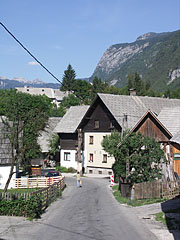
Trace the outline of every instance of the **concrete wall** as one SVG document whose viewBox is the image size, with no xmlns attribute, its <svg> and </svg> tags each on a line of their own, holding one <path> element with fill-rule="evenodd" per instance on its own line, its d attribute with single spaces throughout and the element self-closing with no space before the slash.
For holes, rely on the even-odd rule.
<svg viewBox="0 0 180 240">
<path fill-rule="evenodd" d="M 0 166 L 0 189 L 4 189 L 5 185 L 9 175 L 10 170 L 10 166 Z M 9 185 L 8 189 L 13 188 L 14 188 L 14 179 L 16 178 L 16 174 L 13 174 L 11 181 Z M 14 171 L 16 171 L 16 168 L 14 168 Z"/>
<path fill-rule="evenodd" d="M 60 162 L 61 166 L 62 166 L 67 168 L 72 167 L 75 169 L 77 169 L 76 153 L 78 151 L 74 150 L 61 150 L 60 153 Z M 68 161 L 67 162 L 64 158 L 65 153 L 70 153 L 70 158 L 69 158 L 70 160 Z"/>
<path fill-rule="evenodd" d="M 102 133 L 86 132 L 84 138 L 84 144 L 85 154 L 84 152 L 85 158 L 85 168 L 87 173 L 102 174 L 106 174 L 111 175 L 112 170 L 111 169 L 113 164 L 115 160 L 114 157 L 109 156 L 109 154 L 102 149 L 101 143 L 103 139 L 104 136 L 112 134 L 106 132 Z M 103 162 L 103 155 L 106 154 L 107 154 L 107 163 Z M 93 136 L 93 144 L 90 144 L 90 136 Z M 93 154 L 93 160 L 91 163 L 90 158 L 90 154 Z"/>
</svg>

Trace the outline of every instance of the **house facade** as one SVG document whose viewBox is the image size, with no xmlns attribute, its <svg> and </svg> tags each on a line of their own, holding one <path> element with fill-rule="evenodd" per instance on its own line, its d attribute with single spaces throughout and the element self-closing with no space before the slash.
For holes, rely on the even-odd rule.
<svg viewBox="0 0 180 240">
<path fill-rule="evenodd" d="M 126 135 L 126 139 L 132 132 L 140 132 L 143 136 L 148 137 L 152 139 L 155 139 L 160 145 L 163 150 L 167 160 L 167 163 L 161 163 L 163 177 L 166 181 L 168 179 L 173 181 L 174 179 L 174 173 L 173 162 L 171 154 L 171 147 L 170 140 L 172 137 L 172 135 L 168 130 L 161 122 L 154 113 L 149 110 L 148 110 L 137 123 L 131 130 L 127 136 Z M 120 149 L 122 142 L 118 145 Z"/>
<path fill-rule="evenodd" d="M 176 133 L 170 141 L 172 146 L 172 151 L 174 163 L 173 162 L 174 172 L 176 172 L 180 177 L 180 131 Z"/>
<path fill-rule="evenodd" d="M 70 107 L 70 108 L 63 117 L 61 121 L 58 123 L 53 132 L 57 133 L 59 135 L 60 141 L 60 165 L 67 168 L 72 167 L 75 169 L 79 168 L 78 167 L 77 158 L 78 136 L 77 129 L 82 119 L 87 111 L 89 107 L 90 106 L 83 105 L 85 106 L 74 106 Z M 81 168 L 85 169 L 84 168 L 84 149 L 82 146 L 81 155 Z"/>
<path fill-rule="evenodd" d="M 47 165 L 54 166 L 56 161 L 57 165 L 58 165 L 59 161 L 59 153 L 55 154 L 55 156 L 50 156 L 49 153 L 50 149 L 49 142 L 55 134 L 53 131 L 54 129 L 61 120 L 63 118 L 59 117 L 50 117 L 48 120 L 48 121 L 44 130 L 41 131 L 37 140 L 37 142 L 40 146 L 42 154 L 42 157 L 45 161 Z"/>
<path fill-rule="evenodd" d="M 105 136 L 110 134 L 110 132 L 85 132 L 84 135 L 84 150 L 85 166 L 85 170 L 87 173 L 94 174 L 101 174 L 112 175 L 112 166 L 115 160 L 114 157 L 110 156 L 109 155 L 109 154 L 102 149 L 102 147 L 101 143 L 103 140 L 103 139 Z"/>
<path fill-rule="evenodd" d="M 7 131 L 5 128 L 1 118 L 0 119 L 0 189 L 4 189 L 6 183 L 9 176 L 11 165 L 12 156 L 11 155 L 11 151 L 12 151 L 10 142 L 8 138 L 6 137 Z M 13 175 L 8 188 L 13 188 L 14 186 L 14 179 L 16 178 L 16 174 L 13 174 Z M 14 167 L 14 172 L 16 172 L 16 167 Z"/>
<path fill-rule="evenodd" d="M 110 156 L 107 152 L 105 152 L 101 144 L 103 139 L 106 135 L 110 135 L 112 131 L 122 131 L 120 126 L 114 117 L 102 101 L 98 97 L 93 104 L 92 104 L 83 118 L 78 128 L 82 129 L 84 135 L 83 140 L 84 152 L 85 172 L 91 174 L 101 174 L 112 175 L 112 166 L 115 160 L 114 157 Z"/>
<path fill-rule="evenodd" d="M 54 103 L 58 106 L 59 106 L 63 99 L 63 98 L 68 96 L 68 93 L 66 92 L 60 91 L 59 89 L 45 88 L 36 88 L 25 86 L 26 87 L 21 87 L 17 88 L 19 87 L 16 88 L 18 92 L 27 93 L 33 95 L 45 95 L 49 98 L 50 98 L 52 103 Z"/>
<path fill-rule="evenodd" d="M 168 107 L 164 108 L 163 108 L 158 117 L 158 118 L 166 127 L 172 134 L 173 136 L 170 140 L 171 145 L 170 154 L 172 158 L 174 171 L 180 176 L 180 104 L 176 106 L 171 108 Z"/>
</svg>

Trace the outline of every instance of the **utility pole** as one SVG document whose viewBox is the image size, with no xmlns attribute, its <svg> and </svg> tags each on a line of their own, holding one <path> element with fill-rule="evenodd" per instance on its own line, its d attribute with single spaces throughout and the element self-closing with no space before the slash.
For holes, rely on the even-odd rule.
<svg viewBox="0 0 180 240">
<path fill-rule="evenodd" d="M 81 174 L 82 171 L 82 169 L 81 162 L 82 162 L 81 155 L 82 141 L 82 129 L 78 129 L 78 141 L 77 156 L 77 172 L 78 170 Z"/>
<path fill-rule="evenodd" d="M 127 113 L 123 113 L 122 126 L 121 136 L 121 140 L 122 140 L 124 133 L 124 131 L 128 129 L 127 118 Z"/>
<path fill-rule="evenodd" d="M 121 140 L 123 139 L 124 131 L 128 129 L 127 117 L 127 113 L 123 113 L 122 125 Z M 127 157 L 126 162 L 126 181 L 127 181 L 130 171 L 129 161 L 129 157 Z"/>
<path fill-rule="evenodd" d="M 130 173 L 129 159 L 129 157 L 127 157 L 126 162 L 126 180 L 127 182 L 128 177 Z"/>
</svg>

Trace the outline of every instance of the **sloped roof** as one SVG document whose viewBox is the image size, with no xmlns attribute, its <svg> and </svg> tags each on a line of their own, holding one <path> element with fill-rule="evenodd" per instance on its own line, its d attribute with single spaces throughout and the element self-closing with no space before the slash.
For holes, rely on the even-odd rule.
<svg viewBox="0 0 180 240">
<path fill-rule="evenodd" d="M 54 93 L 54 98 L 58 100 L 56 101 L 62 101 L 64 97 L 67 97 L 68 96 L 68 92 L 64 92 L 59 90 L 60 89 L 53 89 Z"/>
<path fill-rule="evenodd" d="M 58 123 L 58 124 L 54 130 L 54 132 L 59 133 L 74 133 L 76 130 L 78 126 L 83 118 L 89 107 L 88 105 L 85 105 L 81 106 L 71 106 L 64 116 L 63 117 L 60 123 Z"/>
<path fill-rule="evenodd" d="M 137 129 L 140 125 L 141 124 L 142 124 L 144 120 L 148 115 L 152 117 L 161 127 L 166 132 L 170 139 L 172 136 L 172 135 L 168 130 L 159 120 L 155 114 L 150 110 L 148 110 L 139 120 L 130 131 L 126 136 L 117 146 L 119 148 L 127 137 L 128 137 L 135 131 L 137 131 Z"/>
<path fill-rule="evenodd" d="M 170 108 L 166 108 L 168 107 L 162 109 L 158 116 L 158 118 L 166 127 L 172 134 L 173 135 L 177 133 L 179 130 L 180 132 L 180 102 L 179 104 L 175 106 L 177 107 Z"/>
<path fill-rule="evenodd" d="M 99 93 L 98 95 L 121 126 L 122 126 L 123 119 L 123 115 L 127 113 L 127 128 L 131 128 L 135 125 L 145 112 L 149 109 L 155 114 L 158 115 L 163 108 L 168 107 L 172 108 L 173 107 L 180 106 L 180 99 L 172 99 L 162 98 L 142 96 L 133 96 L 119 95 L 105 94 Z"/>
<path fill-rule="evenodd" d="M 41 88 L 25 87 L 20 87 L 18 88 L 18 87 L 16 88 L 19 92 L 28 93 L 32 95 L 45 95 L 51 99 L 57 99 L 58 101 L 62 101 L 63 97 L 68 96 L 68 93 L 63 92 L 58 89 L 46 88 Z"/>
<path fill-rule="evenodd" d="M 38 143 L 41 147 L 41 151 L 44 152 L 48 152 L 49 150 L 49 141 L 48 141 L 52 136 L 54 133 L 53 131 L 54 129 L 61 120 L 63 118 L 59 117 L 53 117 L 49 118 L 47 125 L 43 131 L 41 131 L 40 136 L 38 138 Z"/>
<path fill-rule="evenodd" d="M 180 131 L 178 132 L 172 137 L 170 141 L 176 143 L 180 144 Z"/>
</svg>

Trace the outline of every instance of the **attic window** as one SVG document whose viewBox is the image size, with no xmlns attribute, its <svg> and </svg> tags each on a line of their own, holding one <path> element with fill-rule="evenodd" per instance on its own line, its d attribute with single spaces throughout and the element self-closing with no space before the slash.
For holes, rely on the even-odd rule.
<svg viewBox="0 0 180 240">
<path fill-rule="evenodd" d="M 110 129 L 113 129 L 114 127 L 114 121 L 111 121 L 110 124 Z"/>
<path fill-rule="evenodd" d="M 99 120 L 95 120 L 94 124 L 94 128 L 97 129 L 99 128 Z"/>
<path fill-rule="evenodd" d="M 44 92 L 44 89 L 42 89 L 42 92 Z"/>
</svg>

